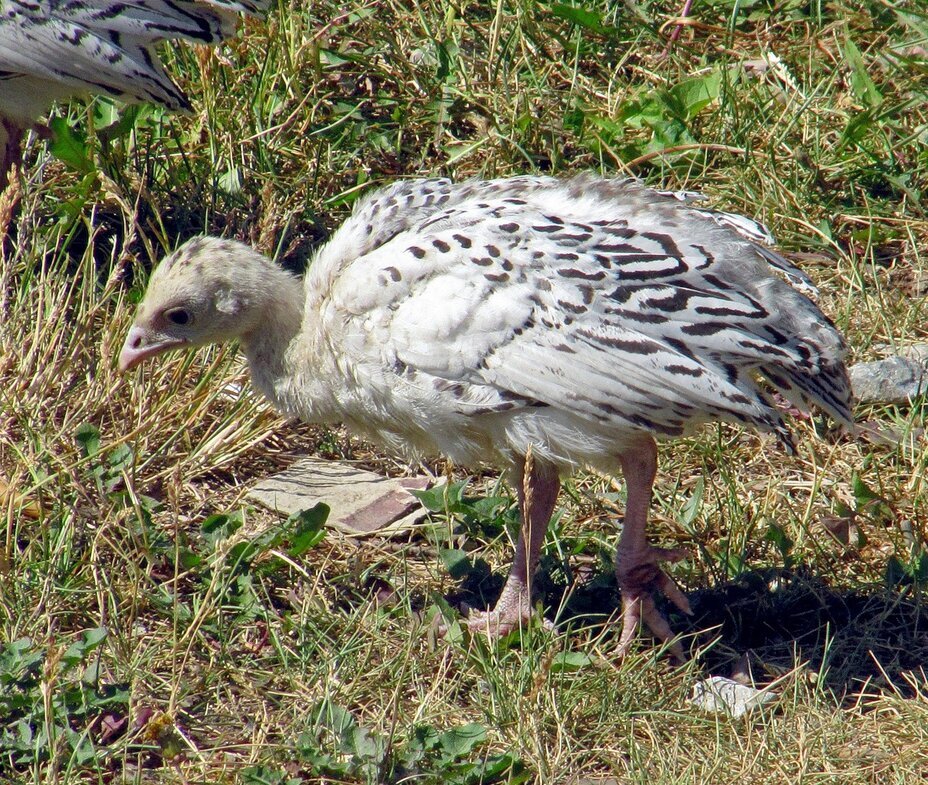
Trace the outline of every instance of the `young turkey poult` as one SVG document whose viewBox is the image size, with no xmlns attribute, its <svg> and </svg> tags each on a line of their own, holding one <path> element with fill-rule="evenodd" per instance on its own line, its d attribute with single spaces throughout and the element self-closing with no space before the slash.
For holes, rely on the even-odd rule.
<svg viewBox="0 0 928 785">
<path fill-rule="evenodd" d="M 657 193 L 634 182 L 581 176 L 566 180 L 534 176 L 454 184 L 447 180 L 402 181 L 367 197 L 314 258 L 303 283 L 239 242 L 203 237 L 192 240 L 161 262 L 154 273 L 118 360 L 124 370 L 166 350 L 239 338 L 253 381 L 277 409 L 311 422 L 344 422 L 355 431 L 396 451 L 445 455 L 461 465 L 492 463 L 509 470 L 524 519 L 511 572 L 494 610 L 469 617 L 468 625 L 496 632 L 508 631 L 531 613 L 530 582 L 559 489 L 559 476 L 584 466 L 609 474 L 624 472 L 628 503 L 614 566 L 623 598 L 622 651 L 628 650 L 640 620 L 662 641 L 673 638 L 670 627 L 655 605 L 654 590 L 688 613 L 688 601 L 659 565 L 684 555 L 648 545 L 645 528 L 656 464 L 656 440 L 682 436 L 707 421 L 725 420 L 773 432 L 792 449 L 782 413 L 769 398 L 772 389 L 803 410 L 814 404 L 844 424 L 851 421 L 843 338 L 813 302 L 779 277 L 810 287 L 801 270 L 760 244 L 764 229 L 744 218 L 691 207 L 691 194 Z"/>
<path fill-rule="evenodd" d="M 235 33 L 239 13 L 257 14 L 268 10 L 271 0 L 151 0 L 144 2 L 118 0 L 4 0 L 0 9 L 0 189 L 4 187 L 11 167 L 20 162 L 22 134 L 56 101 L 91 93 L 108 95 L 129 102 L 151 101 L 171 110 L 191 110 L 189 100 L 167 74 L 153 48 L 167 39 L 182 39 L 203 44 L 215 44 Z"/>
</svg>

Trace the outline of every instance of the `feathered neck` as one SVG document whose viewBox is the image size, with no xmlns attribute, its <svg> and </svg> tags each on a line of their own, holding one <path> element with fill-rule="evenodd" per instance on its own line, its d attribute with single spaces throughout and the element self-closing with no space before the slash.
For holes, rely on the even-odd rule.
<svg viewBox="0 0 928 785">
<path fill-rule="evenodd" d="M 285 395 L 285 390 L 289 385 L 293 371 L 288 365 L 288 354 L 293 343 L 298 341 L 303 316 L 305 299 L 301 280 L 274 266 L 267 271 L 267 276 L 262 283 L 260 296 L 257 304 L 258 316 L 253 327 L 241 335 L 241 347 L 247 358 L 253 384 L 266 396 L 275 407 L 288 413 L 293 413 Z"/>
</svg>

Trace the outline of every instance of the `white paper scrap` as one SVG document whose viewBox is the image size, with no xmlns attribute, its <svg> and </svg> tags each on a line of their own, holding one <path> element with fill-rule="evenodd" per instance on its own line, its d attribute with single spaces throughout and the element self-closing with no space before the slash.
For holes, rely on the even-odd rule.
<svg viewBox="0 0 928 785">
<path fill-rule="evenodd" d="M 694 687 L 691 702 L 700 708 L 710 712 L 725 713 L 736 718 L 741 717 L 747 712 L 775 700 L 776 694 L 768 690 L 761 690 L 721 676 L 712 676 L 697 683 Z"/>
</svg>

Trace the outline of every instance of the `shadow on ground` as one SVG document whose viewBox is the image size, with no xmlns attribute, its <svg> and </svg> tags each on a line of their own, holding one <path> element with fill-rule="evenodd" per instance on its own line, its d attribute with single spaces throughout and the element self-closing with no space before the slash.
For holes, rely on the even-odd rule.
<svg viewBox="0 0 928 785">
<path fill-rule="evenodd" d="M 924 685 L 928 679 L 928 603 L 909 588 L 894 591 L 880 586 L 868 591 L 834 589 L 820 578 L 804 570 L 772 570 L 748 573 L 739 580 L 710 589 L 699 590 L 691 595 L 694 617 L 674 619 L 674 629 L 705 645 L 717 636 L 720 643 L 704 654 L 708 671 L 728 675 L 736 659 L 747 653 L 769 668 L 784 669 L 801 662 L 822 675 L 827 687 L 844 699 L 875 690 L 895 689 L 904 695 L 914 695 L 913 682 Z"/>
<path fill-rule="evenodd" d="M 768 570 L 745 573 L 738 580 L 688 593 L 694 614 L 690 618 L 664 605 L 673 629 L 685 638 L 692 654 L 702 650 L 701 658 L 708 674 L 728 676 L 748 657 L 757 682 L 769 681 L 801 663 L 822 676 L 825 685 L 840 699 L 853 700 L 861 694 L 892 690 L 909 697 L 928 682 L 928 598 L 920 597 L 912 585 L 892 590 L 876 586 L 870 591 L 834 589 L 805 568 Z M 622 602 L 611 576 L 598 575 L 569 591 L 552 581 L 552 573 L 542 568 L 535 586 L 549 617 L 559 608 L 558 625 L 597 626 L 597 619 L 617 619 Z M 472 595 L 472 604 L 478 608 L 491 606 L 485 581 L 479 597 Z"/>
</svg>

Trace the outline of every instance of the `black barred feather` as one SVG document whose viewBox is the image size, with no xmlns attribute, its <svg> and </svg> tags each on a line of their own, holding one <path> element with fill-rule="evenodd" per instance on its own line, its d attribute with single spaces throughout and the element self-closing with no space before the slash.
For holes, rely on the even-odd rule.
<svg viewBox="0 0 928 785">
<path fill-rule="evenodd" d="M 152 102 L 173 110 L 191 110 L 189 99 L 166 73 L 154 48 L 160 41 L 182 39 L 201 44 L 215 44 L 235 33 L 239 13 L 256 14 L 267 11 L 272 0 L 26 0 L 4 0 L 0 5 L 0 141 L 3 145 L 3 158 L 0 162 L 0 189 L 4 184 L 9 167 L 18 160 L 21 134 L 56 101 L 90 93 L 106 95 L 129 102 Z"/>
<path fill-rule="evenodd" d="M 307 282 L 308 307 L 323 294 L 349 313 L 364 314 L 386 363 L 401 369 L 404 395 L 415 397 L 418 386 L 467 416 L 531 409 L 536 418 L 542 406 L 571 413 L 603 431 L 645 431 L 664 438 L 676 437 L 709 420 L 727 420 L 774 432 L 788 448 L 793 445 L 781 411 L 769 397 L 773 388 L 804 411 L 815 405 L 842 423 L 850 423 L 850 394 L 841 335 L 807 295 L 815 291 L 807 275 L 766 245 L 773 240 L 766 228 L 747 218 L 693 206 L 698 194 L 654 191 L 635 181 L 581 176 L 566 180 L 527 176 L 491 181 L 412 180 L 394 184 L 365 199 L 316 260 Z"/>
<path fill-rule="evenodd" d="M 284 339 L 258 328 L 242 338 L 256 384 L 279 409 L 309 421 L 342 421 L 378 442 L 412 453 L 443 454 L 462 464 L 511 464 L 527 451 L 565 471 L 584 464 L 608 472 L 618 471 L 617 457 L 649 435 L 668 440 L 691 432 L 702 423 L 723 420 L 774 433 L 790 449 L 793 443 L 773 390 L 803 410 L 815 406 L 849 425 L 851 400 L 842 335 L 806 294 L 808 278 L 765 245 L 769 234 L 755 222 L 694 206 L 693 195 L 653 191 L 634 181 L 582 176 L 567 179 L 527 176 L 487 181 L 412 180 L 397 183 L 367 196 L 311 262 L 302 294 L 267 294 L 301 313 Z M 222 303 L 254 300 L 261 288 L 237 282 L 269 278 L 273 266 L 252 252 L 227 241 L 199 238 L 182 247 L 157 268 L 120 361 L 127 368 L 176 341 L 152 322 L 184 296 L 197 303 L 214 291 Z M 197 316 L 193 332 L 181 327 L 185 344 L 221 339 L 208 318 Z M 236 338 L 240 323 L 265 324 L 270 314 L 247 316 L 242 312 L 221 336 Z"/>
<path fill-rule="evenodd" d="M 174 110 L 191 108 L 188 99 L 165 72 L 152 47 L 167 39 L 182 39 L 203 44 L 214 44 L 235 33 L 238 12 L 259 13 L 268 9 L 271 0 L 255 2 L 230 2 L 226 0 L 149 0 L 145 2 L 121 2 L 109 0 L 6 0 L 0 12 L 0 114 L 26 125 L 46 111 L 53 101 L 82 93 L 102 93 L 130 101 L 152 101 Z"/>
<path fill-rule="evenodd" d="M 789 450 L 795 449 L 777 392 L 801 409 L 816 406 L 849 425 L 851 400 L 843 337 L 807 294 L 811 285 L 803 273 L 768 247 L 769 232 L 749 219 L 697 206 L 695 194 L 649 190 L 638 182 L 586 176 L 562 180 L 531 176 L 485 181 L 416 180 L 398 183 L 369 195 L 313 259 L 302 283 L 247 246 L 207 236 L 190 241 L 156 267 L 118 359 L 124 371 L 166 351 L 237 339 L 248 360 L 252 382 L 281 412 L 313 423 L 340 423 L 397 453 L 444 455 L 465 466 L 491 464 L 508 469 L 519 490 L 522 521 L 513 568 L 494 609 L 468 619 L 469 629 L 499 635 L 516 628 L 532 613 L 531 580 L 562 475 L 584 466 L 609 474 L 625 473 L 627 505 L 614 565 L 622 599 L 623 628 L 617 650 L 627 652 L 641 621 L 682 660 L 683 652 L 649 594 L 660 591 L 683 612 L 692 612 L 685 596 L 660 567 L 660 561 L 680 559 L 680 551 L 649 547 L 644 529 L 657 466 L 654 440 L 679 438 L 709 421 L 728 421 L 774 433 Z"/>
</svg>

